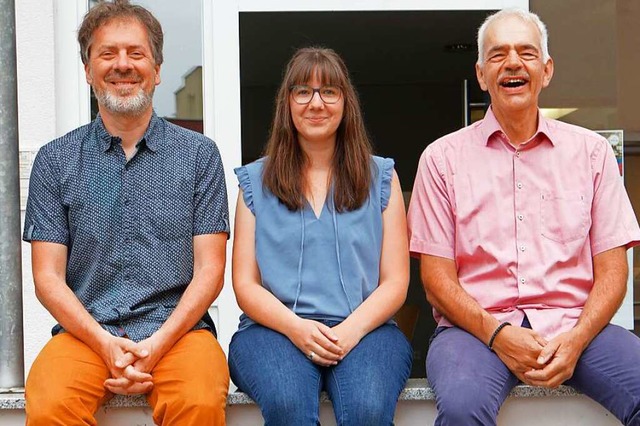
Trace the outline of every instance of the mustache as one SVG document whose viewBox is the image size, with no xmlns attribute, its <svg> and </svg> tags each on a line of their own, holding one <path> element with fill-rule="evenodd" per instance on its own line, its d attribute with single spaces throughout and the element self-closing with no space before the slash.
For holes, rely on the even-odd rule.
<svg viewBox="0 0 640 426">
<path fill-rule="evenodd" d="M 527 80 L 531 79 L 528 73 L 520 71 L 513 72 L 508 70 L 499 75 L 498 81 L 502 81 L 503 79 L 510 78 L 522 78 Z"/>
<path fill-rule="evenodd" d="M 129 80 L 135 82 L 139 82 L 142 80 L 138 73 L 134 72 L 135 71 L 121 72 L 116 70 L 112 70 L 114 71 L 109 72 L 105 78 L 106 81 L 109 82 L 116 80 Z"/>
</svg>

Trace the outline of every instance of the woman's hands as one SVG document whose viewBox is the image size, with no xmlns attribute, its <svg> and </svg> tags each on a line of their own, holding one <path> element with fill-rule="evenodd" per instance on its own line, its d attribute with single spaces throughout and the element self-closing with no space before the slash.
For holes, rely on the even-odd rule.
<svg viewBox="0 0 640 426">
<path fill-rule="evenodd" d="M 308 319 L 298 318 L 291 330 L 287 336 L 294 344 L 299 349 L 313 362 L 322 366 L 330 366 L 335 365 L 345 357 L 359 342 L 363 336 L 356 328 L 351 326 L 345 321 L 331 328 L 320 322 Z"/>
<path fill-rule="evenodd" d="M 301 351 L 313 362 L 322 366 L 329 366 L 336 365 L 344 357 L 345 353 L 343 349 L 338 345 L 338 335 L 329 327 L 317 321 L 302 318 L 298 318 L 292 326 L 287 336 L 294 344 Z"/>
<path fill-rule="evenodd" d="M 338 338 L 336 343 L 342 350 L 342 358 L 344 358 L 360 341 L 364 336 L 362 332 L 355 327 L 347 323 L 348 319 L 339 324 L 331 328 L 331 329 Z"/>
</svg>

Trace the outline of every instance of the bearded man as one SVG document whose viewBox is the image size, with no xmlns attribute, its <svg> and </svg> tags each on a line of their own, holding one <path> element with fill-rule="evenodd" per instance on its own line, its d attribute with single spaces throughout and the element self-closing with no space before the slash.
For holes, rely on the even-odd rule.
<svg viewBox="0 0 640 426">
<path fill-rule="evenodd" d="M 225 355 L 215 337 L 215 326 L 206 311 L 221 291 L 229 231 L 227 198 L 222 162 L 216 145 L 208 138 L 174 125 L 156 115 L 152 106 L 153 91 L 160 82 L 163 39 L 162 26 L 148 10 L 124 0 L 99 3 L 86 14 L 77 35 L 86 75 L 98 101 L 99 113 L 95 120 L 43 146 L 33 165 L 23 239 L 31 243 L 35 290 L 40 301 L 58 322 L 52 332 L 53 336 L 39 354 L 30 371 L 26 386 L 27 425 L 95 425 L 94 412 L 113 394 L 145 394 L 153 410 L 154 423 L 161 425 L 223 425 L 229 375 Z"/>
</svg>

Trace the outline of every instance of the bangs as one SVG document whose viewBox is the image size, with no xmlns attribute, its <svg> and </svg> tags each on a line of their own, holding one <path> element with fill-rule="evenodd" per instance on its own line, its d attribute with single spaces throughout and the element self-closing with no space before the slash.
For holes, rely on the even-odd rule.
<svg viewBox="0 0 640 426">
<path fill-rule="evenodd" d="M 315 76 L 317 76 L 322 85 L 345 86 L 345 78 L 344 74 L 340 69 L 339 65 L 326 56 L 315 53 L 314 54 L 302 56 L 292 63 L 288 80 L 288 87 L 295 85 L 305 85 Z"/>
</svg>

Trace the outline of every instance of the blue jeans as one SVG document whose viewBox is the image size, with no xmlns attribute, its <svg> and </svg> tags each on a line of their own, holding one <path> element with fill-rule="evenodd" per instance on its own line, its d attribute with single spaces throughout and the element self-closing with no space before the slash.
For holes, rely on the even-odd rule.
<svg viewBox="0 0 640 426">
<path fill-rule="evenodd" d="M 331 367 L 323 367 L 313 363 L 285 336 L 268 328 L 255 324 L 233 336 L 229 350 L 229 363 L 231 378 L 238 388 L 248 394 L 260 407 L 266 425 L 280 426 L 293 425 L 298 426 L 319 425 L 319 398 L 321 390 L 326 390 L 332 403 L 338 425 L 392 425 L 397 400 L 411 371 L 412 351 L 409 343 L 397 326 L 385 324 L 367 334 L 340 363 Z M 338 322 L 321 321 L 331 328 Z"/>
<path fill-rule="evenodd" d="M 495 425 L 499 409 L 513 387 L 518 383 L 518 379 L 511 373 L 494 352 L 472 335 L 457 327 L 436 329 L 427 356 L 427 372 L 428 380 L 436 395 L 437 416 L 435 425 Z M 640 425 L 640 339 L 624 328 L 614 325 L 608 325 L 598 334 L 579 358 L 573 376 L 564 383 L 571 386 L 598 402 L 610 411 L 625 425 Z M 530 327 L 526 318 L 523 327 Z"/>
</svg>

